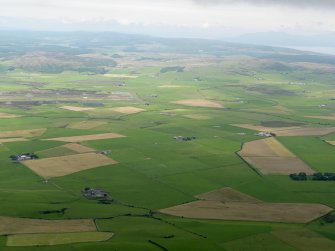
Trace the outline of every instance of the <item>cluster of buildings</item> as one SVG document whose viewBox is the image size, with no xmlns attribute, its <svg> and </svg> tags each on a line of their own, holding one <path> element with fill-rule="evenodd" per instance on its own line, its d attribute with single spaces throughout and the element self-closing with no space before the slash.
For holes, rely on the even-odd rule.
<svg viewBox="0 0 335 251">
<path fill-rule="evenodd" d="M 14 161 L 22 161 L 29 160 L 38 159 L 38 156 L 36 154 L 32 153 L 22 153 L 24 154 L 12 155 L 9 157 Z"/>
</svg>

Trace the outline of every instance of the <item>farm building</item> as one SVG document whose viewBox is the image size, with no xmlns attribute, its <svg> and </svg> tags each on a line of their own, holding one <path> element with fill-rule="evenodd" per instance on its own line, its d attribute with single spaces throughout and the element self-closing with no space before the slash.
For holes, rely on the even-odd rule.
<svg viewBox="0 0 335 251">
<path fill-rule="evenodd" d="M 82 191 L 83 196 L 90 199 L 105 199 L 109 196 L 108 195 L 104 190 L 100 189 L 96 189 L 85 187 Z"/>
<path fill-rule="evenodd" d="M 32 153 L 22 153 L 24 154 L 12 155 L 9 157 L 14 161 L 20 161 L 29 160 L 38 159 L 38 156 L 36 154 Z"/>
<path fill-rule="evenodd" d="M 261 137 L 274 137 L 277 135 L 275 133 L 269 132 L 258 132 L 260 133 L 256 133 L 255 135 Z"/>
</svg>

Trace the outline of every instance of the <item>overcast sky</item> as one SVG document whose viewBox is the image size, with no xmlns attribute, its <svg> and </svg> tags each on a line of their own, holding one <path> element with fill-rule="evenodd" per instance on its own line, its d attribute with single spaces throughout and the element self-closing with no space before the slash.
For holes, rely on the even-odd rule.
<svg viewBox="0 0 335 251">
<path fill-rule="evenodd" d="M 69 30 L 109 30 L 126 31 L 171 36 L 175 35 L 196 36 L 221 37 L 246 33 L 273 31 L 283 31 L 291 33 L 308 34 L 335 32 L 335 0 L 0 0 L 0 29 L 28 29 Z"/>
</svg>

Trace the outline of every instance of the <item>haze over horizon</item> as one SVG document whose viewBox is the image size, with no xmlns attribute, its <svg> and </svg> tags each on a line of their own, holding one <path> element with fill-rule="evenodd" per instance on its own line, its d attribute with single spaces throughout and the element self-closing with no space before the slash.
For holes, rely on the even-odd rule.
<svg viewBox="0 0 335 251">
<path fill-rule="evenodd" d="M 335 32 L 335 2 L 328 0 L 291 1 L 240 0 L 236 1 L 228 0 L 174 0 L 170 1 L 156 0 L 121 0 L 98 0 L 93 2 L 88 0 L 55 1 L 45 0 L 0 0 L 1 7 L 0 14 L 0 30 L 35 30 L 68 31 L 80 30 L 87 31 L 112 31 L 132 33 L 140 33 L 149 35 L 169 37 L 198 37 L 219 39 L 224 37 L 237 36 L 247 33 L 270 32 L 282 32 L 301 35 L 311 35 Z"/>
</svg>

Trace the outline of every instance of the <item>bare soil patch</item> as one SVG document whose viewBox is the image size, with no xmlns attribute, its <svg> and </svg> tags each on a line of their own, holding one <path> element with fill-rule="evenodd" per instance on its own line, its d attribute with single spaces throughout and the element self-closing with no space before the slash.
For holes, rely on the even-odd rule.
<svg viewBox="0 0 335 251">
<path fill-rule="evenodd" d="M 229 187 L 225 187 L 227 188 L 224 188 L 197 195 L 195 197 L 202 200 L 212 201 L 231 202 L 247 202 L 254 203 L 261 202 L 261 201 L 253 197 L 246 194 L 240 192 Z"/>
<path fill-rule="evenodd" d="M 48 220 L 34 219 L 18 218 L 6 217 L 0 216 L 0 235 L 16 234 L 29 233 L 58 233 L 75 232 L 79 232 L 96 231 L 96 227 L 92 219 L 67 220 Z"/>
<path fill-rule="evenodd" d="M 85 107 L 69 106 L 63 106 L 60 108 L 72 111 L 79 111 L 77 112 L 88 111 L 95 110 L 96 108 L 89 107 Z"/>
<path fill-rule="evenodd" d="M 65 156 L 48 158 L 35 160 L 31 160 L 23 161 L 22 163 L 33 171 L 38 175 L 45 178 L 59 177 L 85 170 L 95 168 L 101 166 L 105 166 L 110 165 L 118 163 L 104 155 L 95 153 L 84 153 L 82 154 L 71 155 Z"/>
<path fill-rule="evenodd" d="M 9 138 L 14 137 L 12 138 L 28 137 L 32 137 L 41 136 L 46 130 L 46 128 L 42 128 L 38 129 L 34 129 L 24 130 L 8 131 L 4 131 L 0 132 L 0 137 L 3 138 Z"/>
<path fill-rule="evenodd" d="M 61 137 L 57 138 L 43 139 L 46 140 L 62 141 L 67 142 L 79 142 L 95 140 L 111 139 L 118 138 L 122 138 L 126 136 L 120 134 L 114 133 L 105 133 L 103 134 L 84 135 L 79 136 Z"/>
<path fill-rule="evenodd" d="M 232 202 L 225 203 L 218 201 L 207 201 L 201 200 L 161 210 L 162 213 L 182 217 L 201 219 L 215 219 L 230 220 L 253 221 L 275 222 L 294 223 L 306 223 L 318 218 L 332 211 L 332 209 L 326 206 L 318 204 L 278 203 L 254 203 Z"/>
<path fill-rule="evenodd" d="M 145 111 L 145 109 L 143 109 L 135 107 L 116 107 L 114 108 L 109 109 L 111 110 L 119 113 L 126 114 L 132 114 L 139 113 Z"/>
<path fill-rule="evenodd" d="M 17 142 L 29 141 L 27 139 L 23 138 L 7 138 L 5 139 L 0 139 L 0 143 Z"/>
<path fill-rule="evenodd" d="M 107 124 L 107 122 L 101 121 L 97 121 L 91 120 L 89 121 L 84 121 L 76 123 L 71 124 L 67 127 L 70 128 L 74 129 L 87 130 L 92 129 L 100 126 L 103 125 Z"/>
<path fill-rule="evenodd" d="M 259 169 L 263 174 L 278 174 L 285 175 L 289 174 L 294 173 L 304 172 L 308 174 L 313 174 L 314 172 L 311 168 L 291 152 L 284 146 L 274 138 L 268 138 L 264 139 L 250 142 L 244 144 L 242 150 L 238 154 L 250 164 L 255 167 Z"/>
<path fill-rule="evenodd" d="M 213 101 L 201 99 L 192 99 L 188 100 L 184 100 L 176 101 L 172 102 L 172 103 L 189 106 L 200 107 L 218 108 L 224 108 L 222 107 L 224 106 L 219 103 Z"/>
<path fill-rule="evenodd" d="M 0 119 L 14 118 L 23 117 L 20 115 L 10 114 L 6 113 L 0 113 Z"/>
<path fill-rule="evenodd" d="M 78 153 L 85 153 L 97 151 L 94 149 L 89 147 L 74 143 L 70 143 L 62 146 Z"/>
<path fill-rule="evenodd" d="M 292 229 L 290 230 L 280 230 L 271 232 L 273 235 L 282 241 L 287 243 L 292 246 L 300 250 L 305 251 L 322 251 L 335 250 L 335 242 L 320 235 L 310 230 L 306 229 Z"/>
<path fill-rule="evenodd" d="M 327 143 L 328 143 L 335 146 L 335 141 L 327 141 Z"/>
</svg>

